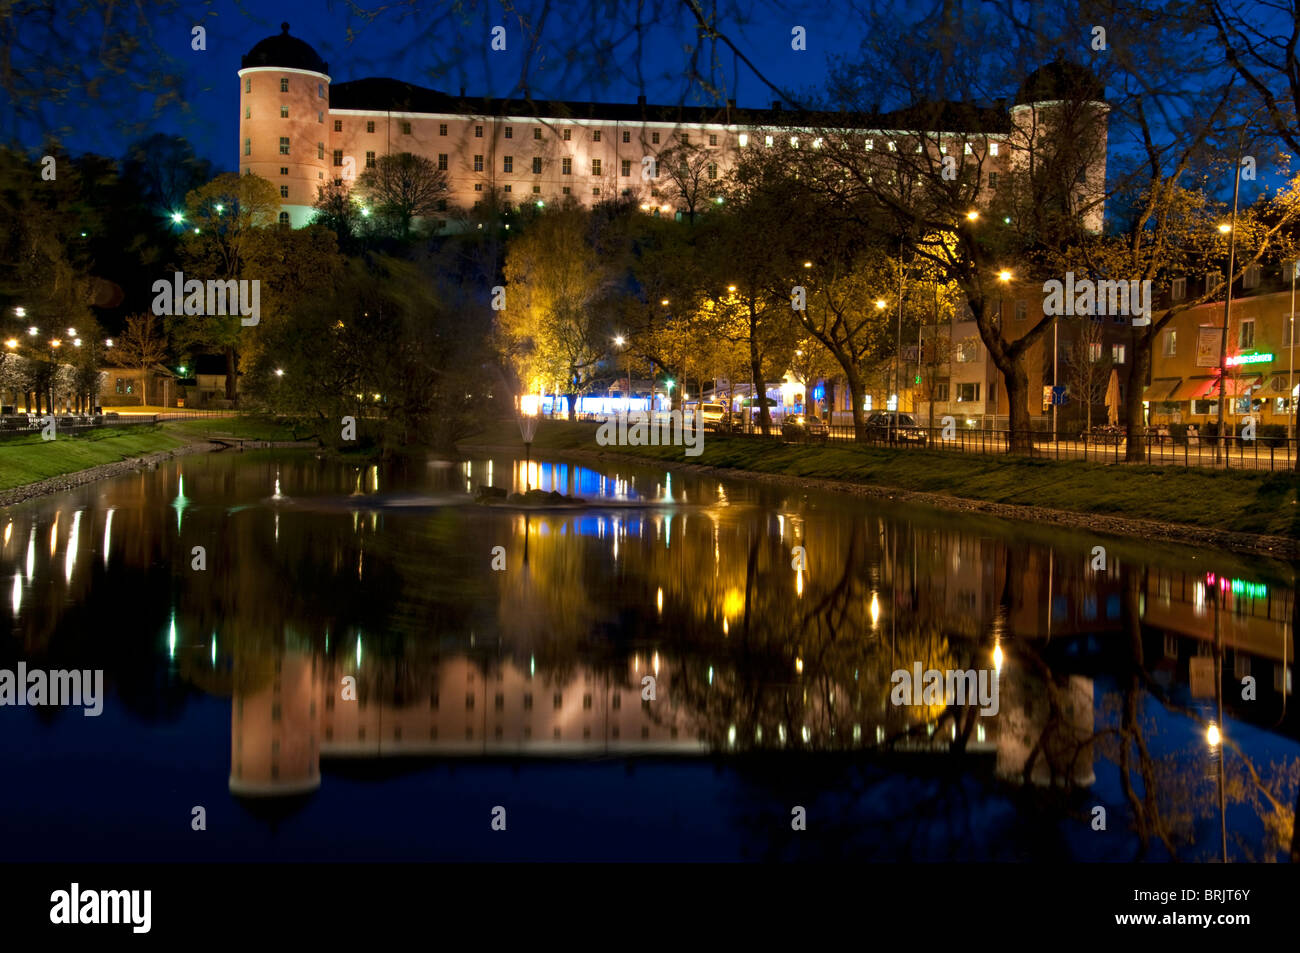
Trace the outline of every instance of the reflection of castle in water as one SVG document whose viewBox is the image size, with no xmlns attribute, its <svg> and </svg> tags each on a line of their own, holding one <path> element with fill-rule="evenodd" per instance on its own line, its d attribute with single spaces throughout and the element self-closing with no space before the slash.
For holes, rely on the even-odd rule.
<svg viewBox="0 0 1300 953">
<path fill-rule="evenodd" d="M 852 690 L 836 687 L 768 686 L 771 693 L 796 693 L 802 703 L 797 719 L 724 723 L 694 700 L 681 702 L 668 662 L 655 653 L 634 656 L 623 679 L 582 665 L 561 681 L 506 660 L 487 671 L 466 655 L 438 661 L 419 674 L 403 677 L 392 663 L 378 659 L 359 670 L 352 661 L 329 660 L 301 651 L 252 659 L 237 658 L 232 706 L 231 792 L 243 796 L 280 796 L 308 793 L 321 785 L 321 759 L 477 757 L 585 757 L 684 756 L 761 751 L 889 749 L 898 752 L 948 752 L 957 742 L 960 717 L 935 734 L 936 712 L 871 704 L 844 704 Z M 1018 675 L 1003 669 L 1001 714 L 978 718 L 960 746 L 967 755 L 992 757 L 1000 776 L 1019 781 L 1034 741 L 1042 733 L 1062 743 L 1041 745 L 1029 781 L 1047 785 L 1060 767 L 1059 748 L 1092 732 L 1091 680 L 1072 677 L 1068 692 L 1080 703 L 1069 712 L 1073 722 L 1048 726 L 1054 717 L 1033 684 L 1017 690 Z M 1074 784 L 1092 784 L 1092 754 L 1089 746 L 1075 761 Z M 643 699 L 642 677 L 655 674 L 655 700 Z M 346 676 L 357 677 L 355 702 L 342 700 Z"/>
</svg>

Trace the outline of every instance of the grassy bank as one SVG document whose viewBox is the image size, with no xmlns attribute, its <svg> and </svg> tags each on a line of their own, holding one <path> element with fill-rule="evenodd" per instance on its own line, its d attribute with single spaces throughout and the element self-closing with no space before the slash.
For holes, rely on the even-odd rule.
<svg viewBox="0 0 1300 953">
<path fill-rule="evenodd" d="M 163 427 L 146 426 L 98 431 L 79 436 L 58 435 L 54 441 L 43 441 L 39 434 L 0 441 L 0 489 L 9 489 L 57 476 L 155 452 L 174 449 L 188 442 L 185 438 L 169 432 Z"/>
<path fill-rule="evenodd" d="M 1046 507 L 1066 511 L 1162 521 L 1221 530 L 1300 538 L 1299 480 L 1294 474 L 1235 470 L 1223 471 L 1140 465 L 1116 465 L 968 454 L 933 450 L 904 450 L 848 445 L 787 445 L 772 441 L 705 434 L 701 456 L 686 458 L 681 447 L 610 447 L 611 451 L 658 460 L 790 476 L 827 479 L 1013 505 Z M 596 424 L 541 421 L 533 444 L 535 451 L 600 450 L 595 440 Z M 523 447 L 516 423 L 505 420 L 464 444 Z"/>
<path fill-rule="evenodd" d="M 319 431 L 319 426 L 313 422 L 300 419 L 257 416 L 221 416 L 208 418 L 200 418 L 166 421 L 162 426 L 168 431 L 181 437 L 193 440 L 209 439 L 214 437 L 276 442 L 302 440 L 309 439 Z"/>
</svg>

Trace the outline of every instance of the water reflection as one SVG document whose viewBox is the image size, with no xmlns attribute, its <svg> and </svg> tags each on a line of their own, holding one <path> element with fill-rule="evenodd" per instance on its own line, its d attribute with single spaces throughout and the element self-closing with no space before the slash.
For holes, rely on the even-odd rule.
<svg viewBox="0 0 1300 953">
<path fill-rule="evenodd" d="M 845 796 L 845 774 L 815 782 L 858 844 L 902 838 L 863 819 L 934 825 L 935 798 L 879 795 L 882 776 L 962 791 L 967 819 L 1009 803 L 1025 831 L 1051 829 L 1052 851 L 1089 859 L 1276 859 L 1292 853 L 1300 753 L 1293 704 L 1295 581 L 1290 566 L 1221 553 L 1153 547 L 681 474 L 543 461 L 473 460 L 450 466 L 352 466 L 281 454 L 190 458 L 10 511 L 0 547 L 0 578 L 13 577 L 0 659 L 102 666 L 118 704 L 148 719 L 182 718 L 192 695 L 229 699 L 230 749 L 205 754 L 229 762 L 228 789 L 239 798 L 305 794 L 330 785 L 331 772 L 367 759 L 724 758 L 751 786 L 781 788 L 754 766 L 802 752 L 857 772 L 858 795 Z M 890 704 L 891 673 L 918 664 L 930 670 L 993 670 L 999 682 L 999 713 L 982 717 L 975 706 Z M 527 483 L 592 500 L 590 509 L 523 513 L 469 505 L 469 495 L 496 472 L 520 490 Z M 1093 806 L 1108 808 L 1110 839 L 1088 838 Z M 1106 570 L 1094 568 L 1092 546 L 1107 546 Z M 193 569 L 194 546 L 206 548 L 206 570 Z M 494 546 L 505 548 L 505 570 L 492 569 Z"/>
</svg>

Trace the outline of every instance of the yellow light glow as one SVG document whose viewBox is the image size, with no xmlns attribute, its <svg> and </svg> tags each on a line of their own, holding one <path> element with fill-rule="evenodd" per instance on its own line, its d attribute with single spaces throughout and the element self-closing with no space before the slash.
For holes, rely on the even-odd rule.
<svg viewBox="0 0 1300 953">
<path fill-rule="evenodd" d="M 1218 227 L 1218 231 L 1223 234 L 1227 234 L 1232 231 L 1232 226 L 1229 224 L 1220 224 Z"/>
<path fill-rule="evenodd" d="M 529 394 L 520 396 L 520 412 L 525 416 L 531 417 L 537 416 L 539 412 L 541 399 L 539 395 Z"/>
<path fill-rule="evenodd" d="M 5 341 L 5 346 L 11 349 L 17 348 L 19 343 L 17 339 L 11 338 Z"/>
<path fill-rule="evenodd" d="M 1221 737 L 1219 729 L 1215 723 L 1211 723 L 1208 727 L 1207 732 L 1207 741 L 1211 747 L 1217 747 L 1221 741 Z"/>
<path fill-rule="evenodd" d="M 1003 282 L 1009 282 L 1012 277 L 1012 272 L 1004 270 L 999 273 L 999 280 Z"/>
<path fill-rule="evenodd" d="M 1003 652 L 1000 645 L 995 645 L 993 656 L 994 663 L 996 672 L 1000 672 L 1003 664 Z"/>
<path fill-rule="evenodd" d="M 796 657 L 795 664 L 795 669 L 797 674 L 802 674 L 803 670 L 803 661 L 801 657 Z"/>
<path fill-rule="evenodd" d="M 972 210 L 967 213 L 966 217 L 968 221 L 974 221 L 978 220 L 979 216 L 978 211 Z"/>
<path fill-rule="evenodd" d="M 873 592 L 871 597 L 870 612 L 873 628 L 878 626 L 880 614 L 880 608 L 877 593 Z"/>
<path fill-rule="evenodd" d="M 878 310 L 882 310 L 886 307 L 887 303 L 884 299 L 876 299 L 875 305 Z"/>
</svg>

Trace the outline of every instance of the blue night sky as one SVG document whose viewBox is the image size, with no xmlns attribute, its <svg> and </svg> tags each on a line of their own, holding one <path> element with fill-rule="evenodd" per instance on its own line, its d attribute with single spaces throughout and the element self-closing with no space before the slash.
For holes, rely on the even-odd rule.
<svg viewBox="0 0 1300 953">
<path fill-rule="evenodd" d="M 160 72 L 181 78 L 184 102 L 166 107 L 153 122 L 150 96 L 139 95 L 137 114 L 104 121 L 103 111 L 74 101 L 51 115 L 52 122 L 73 128 L 62 140 L 69 150 L 120 156 L 140 131 L 120 128 L 124 121 L 144 124 L 148 130 L 183 135 L 220 168 L 233 168 L 237 151 L 238 95 L 236 74 L 242 57 L 260 40 L 280 32 L 280 22 L 290 22 L 291 34 L 310 43 L 330 65 L 332 82 L 387 76 L 453 93 L 464 87 L 468 96 L 518 94 L 526 56 L 519 22 L 502 13 L 501 4 L 485 4 L 454 22 L 446 4 L 351 4 L 329 0 L 248 4 L 229 0 L 183 5 L 183 12 L 149 21 L 153 35 L 141 41 L 157 45 Z M 591 55 L 596 38 L 588 33 L 592 8 L 614 7 L 615 3 L 559 3 L 546 22 L 543 44 L 531 56 L 530 93 L 539 98 L 632 102 L 643 93 L 651 103 L 695 105 L 714 101 L 691 86 L 682 75 L 683 45 L 694 40 L 694 30 L 672 4 L 659 27 L 646 31 L 638 57 L 634 32 L 607 30 L 614 50 L 609 55 Z M 762 21 L 730 25 L 727 32 L 771 81 L 798 95 L 826 82 L 828 57 L 851 54 L 861 41 L 859 30 L 845 29 L 841 13 L 807 5 L 783 15 L 765 4 Z M 717 52 L 715 78 L 742 107 L 766 107 L 776 96 L 729 50 Z M 489 51 L 490 28 L 500 23 L 507 28 L 507 52 Z M 807 51 L 791 50 L 791 28 L 796 23 L 807 29 Z M 200 22 L 206 29 L 206 51 L 191 50 L 191 29 Z M 32 149 L 43 139 L 43 129 L 27 128 L 20 137 Z M 574 45 L 588 62 L 576 62 L 563 56 Z M 625 25 L 635 7 L 620 6 L 619 23 Z M 384 10 L 372 18 L 357 15 L 360 8 Z"/>
</svg>

